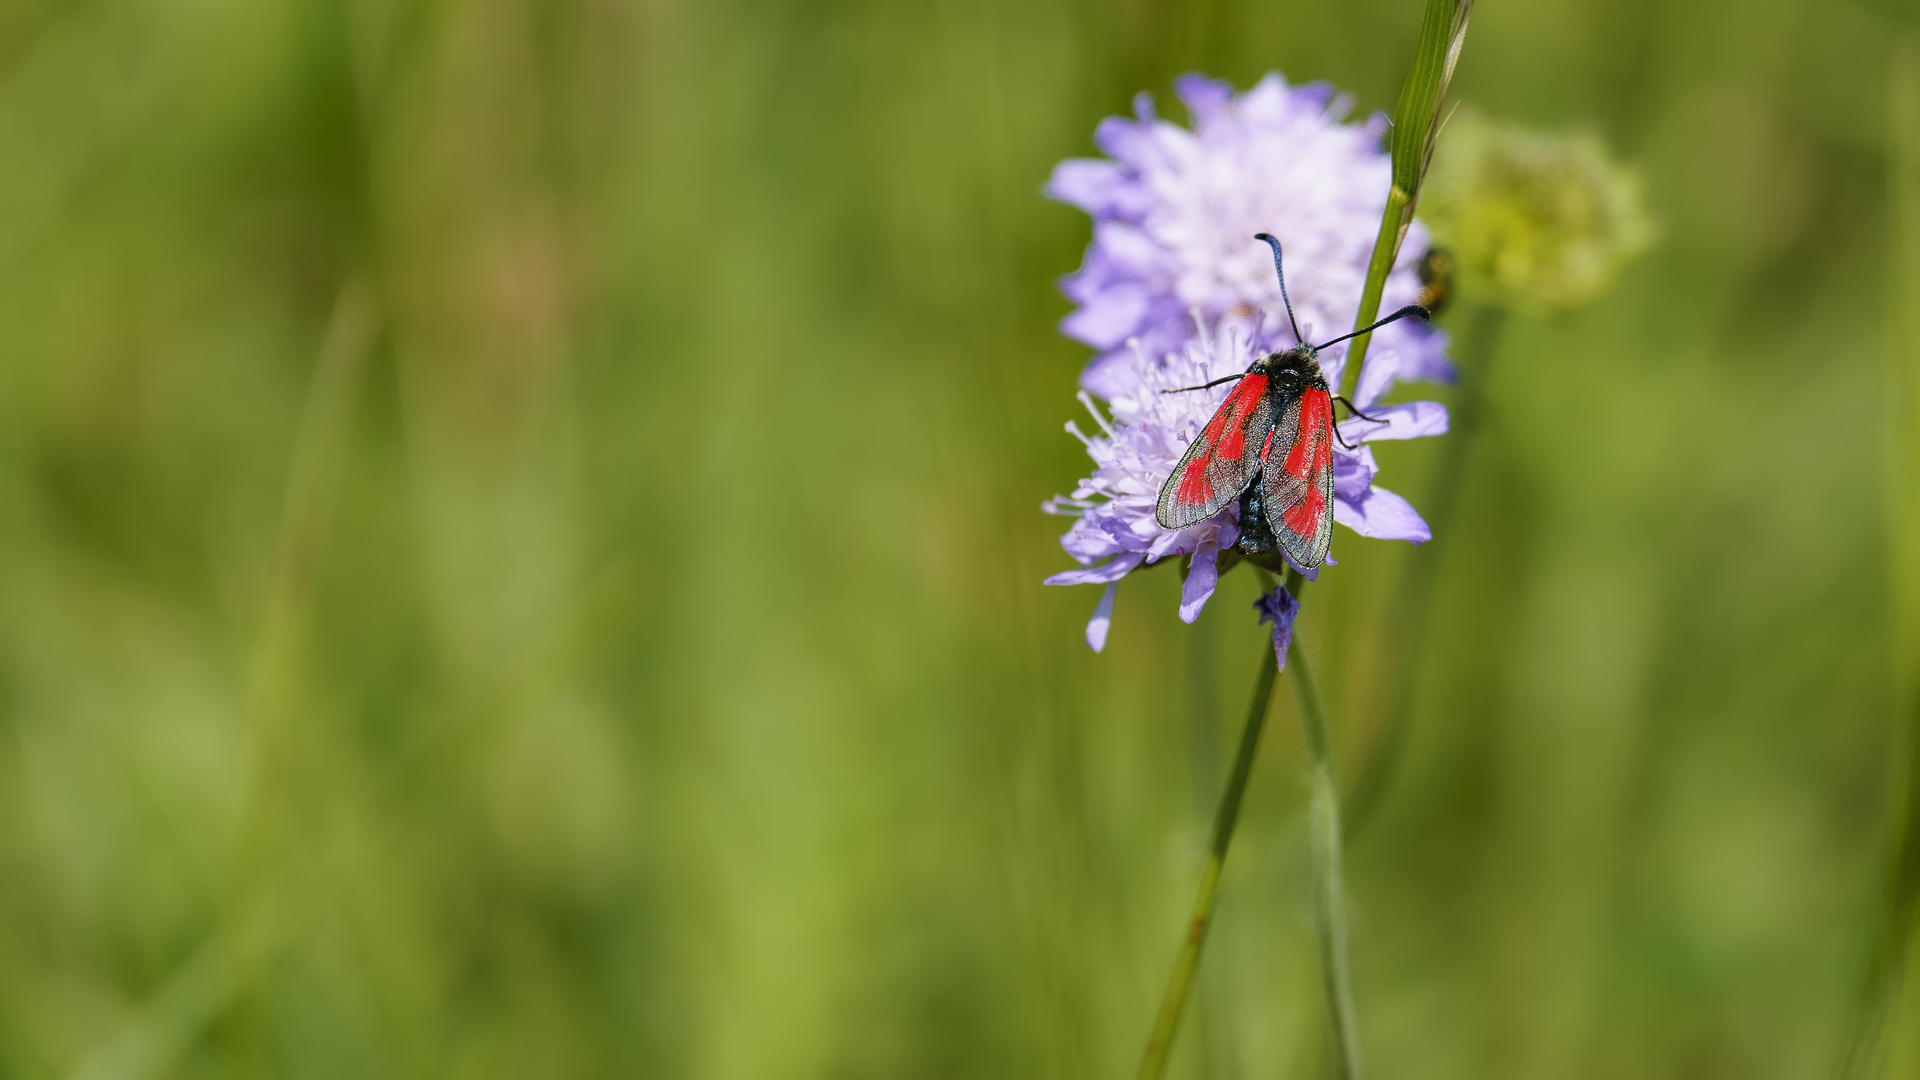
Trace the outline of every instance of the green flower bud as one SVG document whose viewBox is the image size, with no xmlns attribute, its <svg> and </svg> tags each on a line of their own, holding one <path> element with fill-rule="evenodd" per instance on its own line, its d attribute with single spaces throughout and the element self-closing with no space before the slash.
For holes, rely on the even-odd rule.
<svg viewBox="0 0 1920 1080">
<path fill-rule="evenodd" d="M 1657 231 L 1645 208 L 1641 176 L 1612 160 L 1600 139 L 1591 135 L 1566 135 L 1534 131 L 1461 110 L 1446 126 L 1421 198 L 1420 211 L 1436 242 L 1450 253 L 1460 278 L 1458 289 L 1470 299 L 1530 311 L 1567 309 L 1593 300 L 1609 287 L 1622 267 L 1650 245 Z"/>
</svg>

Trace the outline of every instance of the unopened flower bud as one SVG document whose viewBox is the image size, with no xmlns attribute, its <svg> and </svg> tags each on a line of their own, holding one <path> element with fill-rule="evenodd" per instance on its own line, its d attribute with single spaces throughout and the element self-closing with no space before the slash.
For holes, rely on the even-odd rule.
<svg viewBox="0 0 1920 1080">
<path fill-rule="evenodd" d="M 1445 129 L 1420 204 L 1420 216 L 1455 261 L 1461 291 L 1475 299 L 1523 310 L 1565 309 L 1591 301 L 1610 287 L 1621 268 L 1648 247 L 1656 232 L 1644 206 L 1643 184 L 1638 174 L 1614 161 L 1599 137 L 1535 131 L 1462 110 Z"/>
</svg>

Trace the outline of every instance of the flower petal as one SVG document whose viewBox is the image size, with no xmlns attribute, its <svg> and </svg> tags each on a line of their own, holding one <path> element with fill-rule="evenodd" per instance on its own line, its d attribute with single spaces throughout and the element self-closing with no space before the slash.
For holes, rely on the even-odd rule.
<svg viewBox="0 0 1920 1080">
<path fill-rule="evenodd" d="M 1225 82 L 1190 73 L 1177 78 L 1174 83 L 1175 93 L 1186 106 L 1194 120 L 1194 127 L 1200 128 L 1230 107 L 1233 95 L 1231 86 Z"/>
<path fill-rule="evenodd" d="M 1445 406 L 1436 402 L 1420 401 L 1388 406 L 1366 408 L 1367 415 L 1378 418 L 1378 422 L 1358 417 L 1352 417 L 1338 425 L 1341 436 L 1350 442 L 1400 440 L 1445 434 L 1449 425 L 1449 415 Z"/>
<path fill-rule="evenodd" d="M 1096 216 L 1112 213 L 1128 181 L 1118 165 L 1110 161 L 1090 159 L 1068 159 L 1059 163 L 1043 190 L 1048 197 L 1080 208 Z"/>
<path fill-rule="evenodd" d="M 1111 400 L 1125 395 L 1136 388 L 1136 379 L 1131 369 L 1133 358 L 1128 349 L 1121 347 L 1095 356 L 1081 374 L 1080 385 L 1086 391 L 1100 398 Z"/>
<path fill-rule="evenodd" d="M 1451 385 L 1457 380 L 1458 372 L 1447 356 L 1448 336 L 1444 331 L 1413 322 L 1406 329 L 1407 340 L 1397 351 L 1402 358 L 1397 377 L 1403 381 L 1430 381 Z"/>
<path fill-rule="evenodd" d="M 1109 582 L 1086 628 L 1086 639 L 1090 648 L 1097 653 L 1103 651 L 1111 624 L 1113 610 L 1117 592 L 1118 580 Z"/>
<path fill-rule="evenodd" d="M 1336 445 L 1333 454 L 1334 487 L 1336 497 L 1357 502 L 1362 501 L 1378 470 L 1370 448 L 1363 445 L 1357 450 L 1351 451 Z"/>
<path fill-rule="evenodd" d="M 1380 487 L 1369 487 L 1359 499 L 1337 496 L 1334 511 L 1335 520 L 1362 535 L 1374 538 L 1405 540 L 1419 545 L 1432 537 L 1429 527 L 1409 503 L 1398 495 Z"/>
<path fill-rule="evenodd" d="M 1354 391 L 1354 399 L 1364 411 L 1381 399 L 1395 383 L 1409 381 L 1431 381 L 1450 384 L 1456 380 L 1457 372 L 1445 355 L 1448 338 L 1443 332 L 1409 319 L 1378 330 Z"/>
<path fill-rule="evenodd" d="M 1102 292 L 1065 318 L 1061 323 L 1062 333 L 1102 350 L 1110 350 L 1122 344 L 1137 328 L 1149 306 L 1149 297 L 1144 289 L 1136 287 L 1113 287 Z"/>
<path fill-rule="evenodd" d="M 1194 622 L 1215 590 L 1218 578 L 1218 545 L 1213 539 L 1202 542 L 1193 553 L 1188 573 L 1183 585 L 1179 614 L 1182 621 L 1190 624 Z"/>
<path fill-rule="evenodd" d="M 1140 279 L 1146 284 L 1160 272 L 1165 253 L 1159 243 L 1142 228 L 1126 222 L 1107 220 L 1095 225 L 1093 244 L 1107 271 L 1127 279 Z M 1134 288 L 1142 287 L 1142 283 L 1133 283 Z"/>
<path fill-rule="evenodd" d="M 1102 584 L 1116 581 L 1140 565 L 1144 558 L 1144 553 L 1128 552 L 1116 556 L 1107 562 L 1097 566 L 1062 572 L 1049 576 L 1042 584 L 1052 585 Z"/>
</svg>

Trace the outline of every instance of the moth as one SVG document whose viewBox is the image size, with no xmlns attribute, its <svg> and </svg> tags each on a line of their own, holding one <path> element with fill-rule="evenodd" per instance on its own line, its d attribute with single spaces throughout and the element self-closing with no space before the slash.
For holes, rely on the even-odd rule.
<svg viewBox="0 0 1920 1080">
<path fill-rule="evenodd" d="M 1324 563 L 1330 546 L 1333 517 L 1332 441 L 1340 437 L 1334 424 L 1333 405 L 1337 400 L 1354 415 L 1373 420 L 1330 389 L 1316 357 L 1322 349 L 1410 316 L 1428 320 L 1431 312 L 1418 304 L 1408 305 L 1369 326 L 1316 345 L 1308 345 L 1298 329 L 1285 288 L 1281 246 L 1273 236 L 1262 232 L 1254 237 L 1271 245 L 1283 300 L 1297 345 L 1259 358 L 1244 373 L 1163 393 L 1192 392 L 1238 381 L 1166 480 L 1156 502 L 1156 522 L 1171 531 L 1203 521 L 1239 499 L 1239 538 L 1235 546 L 1244 554 L 1257 555 L 1279 549 L 1297 567 L 1310 571 Z"/>
</svg>

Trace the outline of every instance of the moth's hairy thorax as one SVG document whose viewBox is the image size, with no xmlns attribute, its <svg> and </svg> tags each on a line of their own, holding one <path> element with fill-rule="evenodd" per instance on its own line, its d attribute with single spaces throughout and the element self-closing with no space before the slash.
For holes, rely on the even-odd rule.
<svg viewBox="0 0 1920 1080">
<path fill-rule="evenodd" d="M 1327 385 L 1315 355 L 1304 347 L 1296 347 L 1287 351 L 1266 355 L 1253 365 L 1251 372 L 1265 375 L 1269 378 L 1268 393 L 1284 399 L 1296 395 L 1309 388 L 1327 389 Z"/>
</svg>

